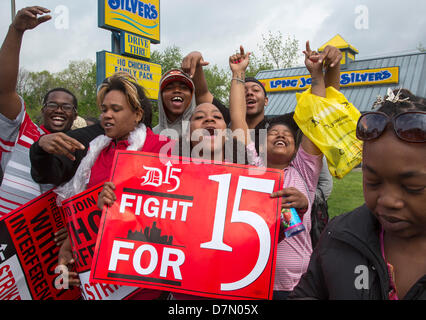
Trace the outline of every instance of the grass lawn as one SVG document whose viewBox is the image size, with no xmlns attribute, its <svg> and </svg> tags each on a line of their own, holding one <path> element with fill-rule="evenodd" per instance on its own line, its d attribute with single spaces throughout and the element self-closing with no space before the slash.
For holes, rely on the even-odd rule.
<svg viewBox="0 0 426 320">
<path fill-rule="evenodd" d="M 338 179 L 333 177 L 333 190 L 328 200 L 328 204 L 329 212 L 330 219 L 335 216 L 339 215 L 343 213 L 351 211 L 364 203 L 363 193 L 362 186 L 362 173 L 359 169 L 355 169 L 349 173 L 342 179 Z"/>
</svg>

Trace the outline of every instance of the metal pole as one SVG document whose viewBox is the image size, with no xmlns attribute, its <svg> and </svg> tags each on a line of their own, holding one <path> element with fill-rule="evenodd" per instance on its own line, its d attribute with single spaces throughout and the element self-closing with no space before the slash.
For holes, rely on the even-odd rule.
<svg viewBox="0 0 426 320">
<path fill-rule="evenodd" d="M 12 23 L 14 19 L 16 14 L 16 9 L 15 0 L 11 0 L 11 7 L 12 19 Z"/>
<path fill-rule="evenodd" d="M 111 33 L 111 51 L 116 54 L 120 54 L 120 39 L 121 37 L 119 32 L 113 31 Z"/>
</svg>

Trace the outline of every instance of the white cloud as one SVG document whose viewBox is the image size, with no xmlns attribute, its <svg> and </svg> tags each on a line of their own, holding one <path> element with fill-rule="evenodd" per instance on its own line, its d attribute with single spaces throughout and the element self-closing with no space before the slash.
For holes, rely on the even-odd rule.
<svg viewBox="0 0 426 320">
<path fill-rule="evenodd" d="M 220 0 L 212 1 L 190 0 L 161 0 L 161 44 L 152 46 L 152 50 L 162 49 L 170 45 L 177 45 L 184 54 L 194 50 L 201 51 L 209 62 L 227 68 L 227 57 L 241 44 L 245 45 L 247 50 L 258 51 L 257 44 L 261 42 L 261 35 L 270 31 L 280 31 L 284 35 L 293 35 L 299 40 L 301 52 L 306 40 L 310 39 L 312 47 L 317 48 L 338 33 L 360 50 L 360 57 L 403 51 L 414 51 L 420 42 L 426 47 L 426 21 L 425 16 L 426 2 L 411 0 L 400 1 L 372 0 L 349 0 L 345 1 L 335 0 L 316 1 L 310 0 L 287 1 L 281 0 Z M 53 10 L 59 5 L 65 5 L 69 8 L 70 18 L 70 26 L 68 30 L 56 30 L 53 21 L 48 22 L 34 30 L 25 33 L 21 56 L 21 66 L 27 69 L 37 71 L 46 69 L 52 72 L 62 70 L 71 60 L 90 59 L 95 60 L 97 50 L 111 50 L 110 32 L 97 27 L 97 0 L 92 0 L 16 0 L 17 9 L 36 3 Z M 354 27 L 355 7 L 363 3 L 369 8 L 369 30 L 358 30 Z M 0 10 L 0 39 L 6 35 L 10 21 L 10 1 L 2 0 L 2 10 Z"/>
</svg>

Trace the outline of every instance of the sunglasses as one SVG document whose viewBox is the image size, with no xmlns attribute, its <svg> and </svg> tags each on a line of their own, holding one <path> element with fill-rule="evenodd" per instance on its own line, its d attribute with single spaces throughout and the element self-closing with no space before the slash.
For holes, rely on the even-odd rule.
<svg viewBox="0 0 426 320">
<path fill-rule="evenodd" d="M 366 141 L 378 138 L 382 134 L 389 122 L 392 123 L 396 136 L 403 141 L 412 142 L 417 142 L 419 143 L 426 142 L 426 112 L 420 111 L 407 111 L 399 114 L 393 117 L 390 117 L 384 113 L 380 112 L 368 112 L 362 115 L 361 116 L 358 121 L 356 131 L 356 135 L 359 140 Z"/>
</svg>

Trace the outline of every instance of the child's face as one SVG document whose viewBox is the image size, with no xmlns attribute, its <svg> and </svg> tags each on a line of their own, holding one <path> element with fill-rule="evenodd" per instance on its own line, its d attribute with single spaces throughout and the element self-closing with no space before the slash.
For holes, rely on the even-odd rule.
<svg viewBox="0 0 426 320">
<path fill-rule="evenodd" d="M 409 143 L 401 140 L 388 128 L 379 139 L 364 142 L 363 161 L 363 182 L 364 196 L 367 206 L 379 220 L 384 230 L 397 236 L 405 238 L 422 235 L 426 235 L 426 150 L 425 143 Z"/>
<path fill-rule="evenodd" d="M 190 104 L 192 97 L 192 92 L 190 88 L 183 82 L 179 81 L 173 81 L 165 86 L 162 92 L 162 100 L 165 112 L 169 120 L 173 121 L 183 114 Z"/>
<path fill-rule="evenodd" d="M 213 152 L 223 149 L 223 146 L 225 142 L 225 131 L 227 127 L 222 114 L 217 107 L 209 103 L 204 103 L 197 106 L 192 114 L 190 122 L 191 144 L 194 146 L 202 142 L 205 147 Z M 194 138 L 197 141 L 193 141 Z"/>
<path fill-rule="evenodd" d="M 280 124 L 276 124 L 269 128 L 268 127 L 267 138 L 267 150 L 268 162 L 271 161 L 276 163 L 282 161 L 280 162 L 288 163 L 292 159 L 294 154 L 296 150 L 294 137 L 290 129 L 286 125 Z"/>
</svg>

